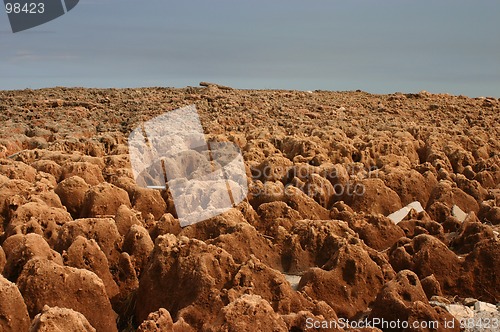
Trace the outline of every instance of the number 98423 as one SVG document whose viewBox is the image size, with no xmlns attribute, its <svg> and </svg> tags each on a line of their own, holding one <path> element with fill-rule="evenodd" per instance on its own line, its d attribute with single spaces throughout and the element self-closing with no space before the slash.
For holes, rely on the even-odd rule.
<svg viewBox="0 0 500 332">
<path fill-rule="evenodd" d="M 11 3 L 9 2 L 5 4 L 5 9 L 7 14 L 40 14 L 44 13 L 45 9 L 45 4 L 40 2 L 41 3 L 17 3 L 15 2 Z"/>
</svg>

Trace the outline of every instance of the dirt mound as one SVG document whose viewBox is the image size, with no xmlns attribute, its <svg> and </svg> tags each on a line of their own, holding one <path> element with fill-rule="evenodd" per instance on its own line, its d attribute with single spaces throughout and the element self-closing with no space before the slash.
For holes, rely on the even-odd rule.
<svg viewBox="0 0 500 332">
<path fill-rule="evenodd" d="M 116 266 L 118 264 L 122 242 L 122 238 L 117 229 L 113 219 L 109 218 L 85 218 L 68 222 L 60 230 L 58 241 L 55 246 L 56 250 L 61 253 L 69 248 L 77 238 L 79 235 L 89 240 L 94 239 L 106 256 L 111 266 Z"/>
<path fill-rule="evenodd" d="M 453 320 L 455 318 L 443 309 L 438 307 L 431 307 L 428 302 L 426 296 L 418 278 L 412 271 L 404 270 L 399 272 L 394 280 L 388 282 L 383 288 L 377 296 L 371 313 L 370 318 L 377 318 L 385 320 L 387 326 L 379 325 L 385 331 L 400 331 L 404 330 L 415 331 L 425 330 L 442 331 L 460 331 L 459 323 L 455 321 L 453 329 L 444 324 Z M 403 322 L 399 326 L 394 323 Z M 432 325 L 434 322 L 436 322 L 437 326 Z"/>
<path fill-rule="evenodd" d="M 34 317 L 42 311 L 45 305 L 54 306 L 59 306 L 72 309 L 83 314 L 94 328 L 98 331 L 117 331 L 115 320 L 115 314 L 107 297 L 104 285 L 97 275 L 87 270 L 61 266 L 50 261 L 36 258 L 29 261 L 25 266 L 17 282 L 19 288 L 24 298 L 31 317 Z"/>
<path fill-rule="evenodd" d="M 153 226 L 149 227 L 150 235 L 153 241 L 160 235 L 170 234 L 179 235 L 182 230 L 178 219 L 175 219 L 173 215 L 168 213 L 162 216 L 157 222 L 155 222 Z"/>
<path fill-rule="evenodd" d="M 58 183 L 57 187 L 54 190 L 56 194 L 60 197 L 62 203 L 70 214 L 75 217 L 79 217 L 85 198 L 85 194 L 90 187 L 81 177 L 77 176 L 71 176 Z"/>
<path fill-rule="evenodd" d="M 108 216 L 114 216 L 118 208 L 122 205 L 131 206 L 128 194 L 125 190 L 108 183 L 104 182 L 89 188 L 85 193 L 80 214 L 80 218 L 90 218 Z"/>
<path fill-rule="evenodd" d="M 31 163 L 31 166 L 40 172 L 44 172 L 53 175 L 56 180 L 61 178 L 62 173 L 62 169 L 61 166 L 54 161 L 52 160 L 47 160 L 41 159 Z"/>
<path fill-rule="evenodd" d="M 299 290 L 304 292 L 313 299 L 323 300 L 332 307 L 339 316 L 347 318 L 351 318 L 365 310 L 374 300 L 378 292 L 384 284 L 384 276 L 380 267 L 372 260 L 367 252 L 363 249 L 361 245 L 349 244 L 345 244 L 320 268 L 313 268 L 305 272 L 300 281 Z"/>
<path fill-rule="evenodd" d="M 15 211 L 17 207 L 26 202 L 26 200 L 32 186 L 28 181 L 20 180 L 9 180 L 6 176 L 4 181 L 0 183 L 0 213 L 4 219 L 9 219 Z"/>
<path fill-rule="evenodd" d="M 283 245 L 283 269 L 291 273 L 301 273 L 314 266 L 322 266 L 342 247 L 352 240 L 356 241 L 354 231 L 348 227 L 346 222 L 331 220 L 324 221 L 308 220 L 297 221 L 289 233 L 285 235 Z"/>
<path fill-rule="evenodd" d="M 2 273 L 5 277 L 14 282 L 16 281 L 24 266 L 30 259 L 37 257 L 53 261 L 62 266 L 63 262 L 61 255 L 50 248 L 47 242 L 39 235 L 34 233 L 31 233 L 26 235 L 18 234 L 11 236 L 4 242 L 2 246 L 4 251 L 5 251 L 6 263 Z"/>
<path fill-rule="evenodd" d="M 461 270 L 462 260 L 441 241 L 427 234 L 417 235 L 413 240 L 403 239 L 399 241 L 390 249 L 389 255 L 390 262 L 396 271 L 412 270 L 422 279 L 428 276 L 433 275 L 439 282 L 443 291 L 452 294 L 460 291 L 459 281 L 461 274 Z"/>
<path fill-rule="evenodd" d="M 72 220 L 71 215 L 64 210 L 59 208 L 50 207 L 43 203 L 37 202 L 29 202 L 18 207 L 13 214 L 6 228 L 7 235 L 35 233 L 41 235 L 51 246 L 57 241 L 60 228 L 67 222 Z"/>
<path fill-rule="evenodd" d="M 61 169 L 61 175 L 60 179 L 63 180 L 73 176 L 78 176 L 90 185 L 97 185 L 105 181 L 104 180 L 101 170 L 98 165 L 93 164 L 89 162 L 75 162 L 71 161 L 64 164 Z"/>
<path fill-rule="evenodd" d="M 182 332 L 193 332 L 196 330 L 189 326 L 182 318 L 178 320 L 174 324 L 169 312 L 165 308 L 161 308 L 157 311 L 153 312 L 149 314 L 147 320 L 143 321 L 137 330 L 137 332 L 161 332 L 165 331 Z"/>
<path fill-rule="evenodd" d="M 350 191 L 346 190 L 344 194 L 343 199 L 354 211 L 359 212 L 379 213 L 385 215 L 389 214 L 400 209 L 402 207 L 401 200 L 395 191 L 386 186 L 381 179 L 373 178 L 368 178 L 352 184 L 352 188 Z"/>
<path fill-rule="evenodd" d="M 162 308 L 166 309 L 176 318 L 180 310 L 188 310 L 191 305 L 198 304 L 203 311 L 196 316 L 184 317 L 187 322 L 195 326 L 202 326 L 211 317 L 215 317 L 220 309 L 224 306 L 221 297 L 217 295 L 231 279 L 237 267 L 231 255 L 224 250 L 212 245 L 208 245 L 202 241 L 183 237 L 178 238 L 172 235 L 163 235 L 157 238 L 151 258 L 142 275 L 138 291 L 135 315 L 138 324 L 146 319 L 149 313 Z M 178 317 L 183 317 L 181 312 Z"/>
<path fill-rule="evenodd" d="M 15 179 L 24 180 L 30 182 L 34 182 L 36 177 L 37 171 L 32 167 L 24 163 L 10 160 L 6 159 L 2 159 L 0 162 L 0 174 L 4 175 L 10 179 Z"/>
<path fill-rule="evenodd" d="M 167 210 L 167 205 L 162 196 L 161 195 L 160 191 L 156 190 L 137 187 L 138 188 L 134 188 L 132 195 L 132 204 L 134 209 L 141 212 L 144 216 L 150 213 L 155 217 L 155 220 L 158 220 Z"/>
<path fill-rule="evenodd" d="M 228 285 L 227 293 L 223 291 L 223 298 L 228 302 L 232 302 L 244 294 L 255 294 L 266 300 L 276 313 L 285 314 L 296 313 L 303 310 L 311 310 L 316 307 L 315 303 L 309 298 L 301 293 L 294 290 L 285 275 L 276 270 L 269 267 L 252 255 L 250 259 L 239 266 L 231 281 Z M 327 315 L 327 310 L 323 310 L 321 314 Z"/>
<path fill-rule="evenodd" d="M 143 227 L 139 225 L 132 225 L 124 238 L 123 247 L 123 251 L 128 253 L 130 256 L 138 275 L 148 261 L 150 253 L 153 252 L 154 244 L 147 230 Z"/>
<path fill-rule="evenodd" d="M 0 317 L 3 317 L 0 321 L 0 327 L 1 331 L 10 332 L 27 331 L 30 324 L 30 320 L 25 302 L 17 286 L 6 279 L 0 274 Z"/>
<path fill-rule="evenodd" d="M 454 237 L 450 245 L 458 254 L 465 254 L 471 252 L 476 246 L 480 242 L 484 240 L 493 239 L 494 237 L 493 229 L 489 226 L 480 222 L 472 211 L 466 218 L 459 226 L 457 230 L 459 234 L 455 237 Z"/>
<path fill-rule="evenodd" d="M 81 269 L 85 269 L 95 273 L 103 282 L 108 296 L 111 299 L 120 292 L 109 269 L 109 264 L 105 254 L 104 254 L 95 240 L 89 240 L 81 236 L 77 236 L 76 238 L 68 249 L 64 256 L 64 265 Z"/>
<path fill-rule="evenodd" d="M 389 219 L 380 215 L 372 215 L 366 216 L 358 215 L 354 218 L 349 218 L 348 224 L 351 229 L 355 231 L 366 244 L 371 247 L 378 250 L 383 250 L 393 245 L 396 241 L 405 236 L 405 233 L 401 227 L 401 225 L 396 225 Z"/>
<path fill-rule="evenodd" d="M 217 318 L 215 324 L 217 327 L 207 331 L 218 331 L 222 330 L 235 331 L 262 331 L 267 330 L 284 332 L 289 330 L 282 317 L 276 313 L 268 302 L 257 295 L 252 295 L 246 294 L 233 301 L 223 308 Z"/>
<path fill-rule="evenodd" d="M 378 175 L 384 182 L 386 186 L 396 192 L 401 199 L 402 206 L 405 206 L 415 201 L 419 202 L 424 206 L 427 204 L 432 190 L 437 183 L 435 176 L 429 172 L 426 177 L 414 169 L 401 169 L 394 167 L 383 167 Z"/>
<path fill-rule="evenodd" d="M 500 289 L 498 286 L 498 278 L 500 271 L 500 242 L 496 239 L 488 239 L 478 243 L 470 254 L 466 258 L 463 266 L 464 275 L 461 280 L 463 284 L 464 292 L 463 296 L 473 296 L 495 304 L 500 295 Z"/>
<path fill-rule="evenodd" d="M 86 332 L 95 332 L 96 330 L 88 321 L 84 315 L 71 309 L 45 306 L 42 310 L 33 320 L 29 332 L 44 332 L 63 331 Z"/>
<path fill-rule="evenodd" d="M 445 221 L 441 218 L 439 218 L 438 209 L 438 203 L 444 204 L 446 206 L 451 209 L 454 204 L 464 211 L 472 211 L 477 214 L 479 210 L 479 206 L 474 198 L 456 186 L 456 184 L 448 181 L 441 181 L 433 190 L 429 199 L 426 209 L 434 220 L 441 222 Z"/>
<path fill-rule="evenodd" d="M 4 251 L 2 247 L 0 245 L 0 271 L 4 271 L 3 270 L 6 264 L 6 256 Z M 2 273 L 3 275 L 3 272 Z"/>
</svg>

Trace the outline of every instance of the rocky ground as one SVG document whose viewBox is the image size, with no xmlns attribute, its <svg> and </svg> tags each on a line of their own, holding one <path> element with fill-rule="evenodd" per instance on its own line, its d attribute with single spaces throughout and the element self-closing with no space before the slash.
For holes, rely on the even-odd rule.
<svg viewBox="0 0 500 332">
<path fill-rule="evenodd" d="M 241 91 L 209 84 L 203 87 L 128 89 L 72 89 L 62 88 L 0 92 L 0 331 L 299 331 L 320 329 L 338 331 L 380 331 L 375 327 L 362 327 L 361 322 L 385 322 L 390 325 L 377 327 L 384 331 L 459 331 L 461 326 L 471 331 L 499 331 L 500 271 L 500 100 L 493 98 L 475 98 L 427 93 L 376 95 L 360 92 Z M 128 154 L 127 137 L 139 124 L 167 111 L 195 103 L 208 138 L 238 144 L 245 160 L 249 189 L 248 198 L 224 214 L 181 229 L 169 191 L 143 188 L 135 183 Z M 399 222 L 386 216 L 417 200 L 424 211 L 412 210 Z M 397 321 L 412 324 L 408 329 L 394 325 Z"/>
</svg>

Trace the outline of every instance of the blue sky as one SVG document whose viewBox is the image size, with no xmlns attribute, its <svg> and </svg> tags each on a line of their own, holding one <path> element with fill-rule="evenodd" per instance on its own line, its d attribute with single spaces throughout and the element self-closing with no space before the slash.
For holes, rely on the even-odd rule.
<svg viewBox="0 0 500 332">
<path fill-rule="evenodd" d="M 79 5 L 65 15 L 33 29 L 12 34 L 6 13 L 0 12 L 0 89 L 15 89 L 66 86 L 98 87 L 197 86 L 200 81 L 211 81 L 239 88 L 316 90 L 362 90 L 374 93 L 415 92 L 423 90 L 473 96 L 500 96 L 500 1 L 427 0 L 419 1 L 395 0 L 391 1 L 279 0 L 255 1 L 223 0 L 144 1 L 134 0 L 80 0 Z"/>
</svg>

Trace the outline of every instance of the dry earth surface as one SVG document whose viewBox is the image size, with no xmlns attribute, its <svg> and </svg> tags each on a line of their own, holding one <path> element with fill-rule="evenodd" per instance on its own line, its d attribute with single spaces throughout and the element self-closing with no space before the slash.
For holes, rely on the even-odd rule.
<svg viewBox="0 0 500 332">
<path fill-rule="evenodd" d="M 375 320 L 440 323 L 437 328 L 410 328 L 406 331 L 459 331 L 460 310 L 475 306 L 470 317 L 483 317 L 485 309 L 495 317 L 500 296 L 500 100 L 493 98 L 474 98 L 426 93 L 378 95 L 359 92 L 237 90 L 206 83 L 204 87 L 127 89 L 103 89 L 61 88 L 0 92 L 0 331 L 303 331 L 320 322 Z M 195 103 L 208 138 L 238 144 L 244 157 L 249 185 L 248 199 L 221 215 L 181 229 L 169 190 L 145 189 L 135 184 L 128 154 L 127 137 L 134 128 L 159 114 Z M 397 224 L 386 216 L 415 201 L 419 201 L 425 211 L 412 211 Z M 333 331 L 380 331 L 376 328 L 362 328 L 330 326 Z M 385 331 L 403 331 L 402 327 L 379 327 Z"/>
</svg>

